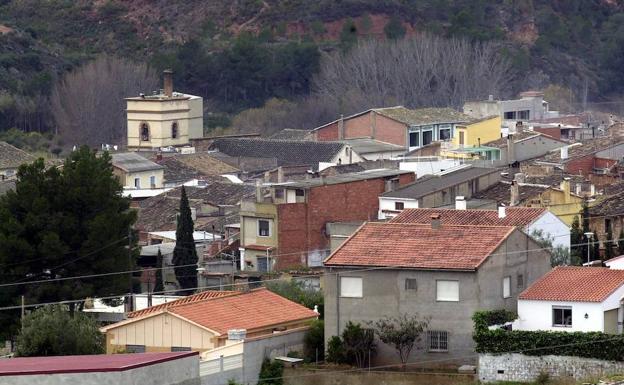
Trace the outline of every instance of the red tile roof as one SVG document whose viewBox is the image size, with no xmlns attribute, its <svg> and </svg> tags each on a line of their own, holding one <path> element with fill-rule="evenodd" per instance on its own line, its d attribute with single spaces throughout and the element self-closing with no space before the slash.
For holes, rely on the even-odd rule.
<svg viewBox="0 0 624 385">
<path fill-rule="evenodd" d="M 390 221 L 394 223 L 412 223 L 429 224 L 431 221 L 431 215 L 440 213 L 442 224 L 453 225 L 482 225 L 505 226 L 514 226 L 523 227 L 530 224 L 547 212 L 547 209 L 543 208 L 509 207 L 505 207 L 506 213 L 505 218 L 498 218 L 498 210 L 477 210 L 431 209 L 405 209 Z"/>
<path fill-rule="evenodd" d="M 85 355 L 42 357 L 29 357 L 6 359 L 0 359 L 0 376 L 34 375 L 39 374 L 75 373 L 96 372 L 117 372 L 187 357 L 199 354 L 196 352 L 176 352 L 170 353 L 165 353 L 116 354 L 112 355 Z"/>
<path fill-rule="evenodd" d="M 580 267 L 567 266 L 563 267 L 558 267 L 552 270 L 533 284 L 519 295 L 519 299 L 526 300 L 539 300 L 585 302 L 602 302 L 617 289 L 624 284 L 624 270 L 617 270 L 599 267 Z"/>
<path fill-rule="evenodd" d="M 184 304 L 197 302 L 212 298 L 220 297 L 228 295 L 235 295 L 239 293 L 235 291 L 205 291 L 192 295 L 173 301 L 154 306 L 144 309 L 128 313 L 127 318 L 133 318 L 141 316 L 155 312 L 164 310 L 173 306 L 183 305 Z"/>
<path fill-rule="evenodd" d="M 434 230 L 430 224 L 394 223 L 367 223 L 358 230 L 324 261 L 325 266 L 368 266 L 431 269 L 475 270 L 516 228 L 509 226 L 458 226 L 444 225 Z"/>
<path fill-rule="evenodd" d="M 168 311 L 214 331 L 224 334 L 230 329 L 242 329 L 251 330 L 280 325 L 291 322 L 309 320 L 317 318 L 318 314 L 312 310 L 278 295 L 264 288 L 260 288 L 245 292 L 239 292 L 238 294 L 214 298 L 199 302 L 195 302 L 171 308 Z"/>
</svg>

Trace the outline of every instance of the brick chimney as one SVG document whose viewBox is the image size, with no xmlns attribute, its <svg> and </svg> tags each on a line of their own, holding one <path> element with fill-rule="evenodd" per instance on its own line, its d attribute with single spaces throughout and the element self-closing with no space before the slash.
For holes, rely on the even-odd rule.
<svg viewBox="0 0 624 385">
<path fill-rule="evenodd" d="M 163 71 L 164 84 L 163 88 L 164 90 L 164 95 L 168 97 L 172 97 L 173 95 L 173 71 L 169 69 L 167 69 Z"/>
<path fill-rule="evenodd" d="M 438 213 L 434 214 L 432 214 L 430 218 L 431 218 L 431 228 L 434 229 L 439 229 L 441 226 L 441 215 Z"/>
</svg>

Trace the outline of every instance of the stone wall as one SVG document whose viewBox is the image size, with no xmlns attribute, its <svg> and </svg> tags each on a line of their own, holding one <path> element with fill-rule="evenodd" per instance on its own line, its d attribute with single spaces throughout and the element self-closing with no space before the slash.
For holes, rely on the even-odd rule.
<svg viewBox="0 0 624 385">
<path fill-rule="evenodd" d="M 479 380 L 483 382 L 508 381 L 531 382 L 542 372 L 546 372 L 552 377 L 571 377 L 575 380 L 579 380 L 595 378 L 613 374 L 624 374 L 624 362 L 608 361 L 587 358 L 566 356 L 528 356 L 520 354 L 505 354 L 499 355 L 479 354 L 478 374 Z"/>
</svg>

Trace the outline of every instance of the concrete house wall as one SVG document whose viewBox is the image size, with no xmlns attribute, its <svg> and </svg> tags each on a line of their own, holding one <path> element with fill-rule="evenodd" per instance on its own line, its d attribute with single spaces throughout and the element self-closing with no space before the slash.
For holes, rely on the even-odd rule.
<svg viewBox="0 0 624 385">
<path fill-rule="evenodd" d="M 541 135 L 532 137 L 519 141 L 514 142 L 514 159 L 509 159 L 509 152 L 507 147 L 501 148 L 501 159 L 507 162 L 517 161 L 519 162 L 540 157 L 548 153 L 553 150 L 566 146 L 566 143 Z"/>
<path fill-rule="evenodd" d="M 550 255 L 544 251 L 526 251 L 539 248 L 536 243 L 523 233 L 516 229 L 477 271 L 456 271 L 401 269 L 382 269 L 357 272 L 355 268 L 325 268 L 329 274 L 324 277 L 325 309 L 325 337 L 327 342 L 332 336 L 340 334 L 348 321 L 360 323 L 373 322 L 384 316 L 396 316 L 406 313 L 431 318 L 429 330 L 448 331 L 448 352 L 427 352 L 426 348 L 413 351 L 409 361 L 428 360 L 442 360 L 440 366 L 454 365 L 458 363 L 474 363 L 474 344 L 472 339 L 473 325 L 471 318 L 476 310 L 505 308 L 516 311 L 517 297 L 520 292 L 550 269 Z M 340 276 L 351 277 L 363 277 L 363 298 L 340 298 L 338 289 Z M 459 280 L 459 302 L 436 302 L 436 280 Z M 400 361 L 394 349 L 378 341 L 378 352 L 374 360 L 373 365 L 394 364 Z M 503 277 L 511 277 L 511 297 L 503 298 Z M 405 290 L 405 278 L 414 278 L 417 282 L 417 290 Z M 523 284 L 518 286 L 518 275 L 522 275 Z M 421 348 L 425 347 L 426 338 L 422 338 Z"/>
<path fill-rule="evenodd" d="M 525 228 L 525 232 L 530 235 L 534 230 L 541 230 L 546 234 L 553 238 L 553 246 L 555 247 L 560 246 L 570 250 L 570 228 L 560 219 L 555 215 L 549 211 L 548 211 L 539 218 Z"/>
<path fill-rule="evenodd" d="M 155 184 L 153 188 L 163 188 L 164 170 L 162 169 L 153 170 L 137 172 L 127 172 L 115 167 L 114 167 L 113 171 L 114 175 L 118 176 L 121 184 L 126 187 L 135 187 L 135 178 L 139 178 L 140 182 L 140 188 L 145 189 L 152 188 L 151 181 L 151 176 L 155 177 Z"/>
</svg>

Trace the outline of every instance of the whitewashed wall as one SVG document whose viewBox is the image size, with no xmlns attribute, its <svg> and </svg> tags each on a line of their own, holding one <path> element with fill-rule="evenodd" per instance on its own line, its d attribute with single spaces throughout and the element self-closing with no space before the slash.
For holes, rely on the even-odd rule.
<svg viewBox="0 0 624 385">
<path fill-rule="evenodd" d="M 554 238 L 553 243 L 553 247 L 561 246 L 569 250 L 570 248 L 570 228 L 556 216 L 549 211 L 548 211 L 525 229 L 529 235 L 535 230 L 541 230 L 546 234 Z"/>
<path fill-rule="evenodd" d="M 388 219 L 393 217 L 395 215 L 389 215 L 383 212 L 383 210 L 395 210 L 395 202 L 404 202 L 404 209 L 414 208 L 418 208 L 418 200 L 408 199 L 404 199 L 384 197 L 379 197 L 379 208 L 378 219 Z"/>
</svg>

